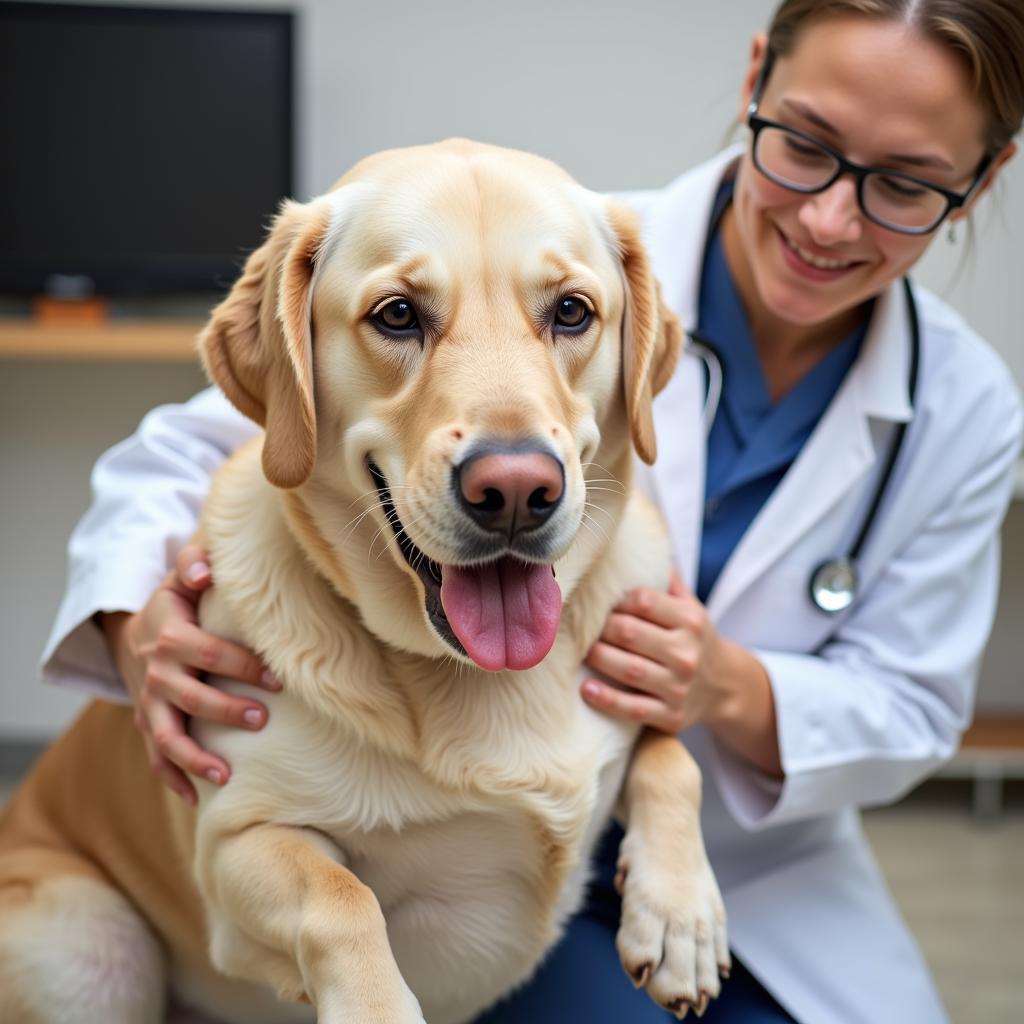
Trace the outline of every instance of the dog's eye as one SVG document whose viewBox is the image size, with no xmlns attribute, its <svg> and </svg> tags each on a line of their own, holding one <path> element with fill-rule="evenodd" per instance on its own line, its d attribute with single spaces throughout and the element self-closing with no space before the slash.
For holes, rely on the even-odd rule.
<svg viewBox="0 0 1024 1024">
<path fill-rule="evenodd" d="M 555 310 L 555 327 L 556 331 L 560 328 L 569 331 L 582 331 L 588 326 L 593 315 L 592 310 L 582 299 L 576 296 L 566 296 L 559 300 Z"/>
<path fill-rule="evenodd" d="M 407 334 L 419 330 L 419 321 L 415 310 L 411 303 L 403 299 L 395 299 L 388 302 L 374 313 L 371 318 L 374 323 L 387 333 Z"/>
</svg>

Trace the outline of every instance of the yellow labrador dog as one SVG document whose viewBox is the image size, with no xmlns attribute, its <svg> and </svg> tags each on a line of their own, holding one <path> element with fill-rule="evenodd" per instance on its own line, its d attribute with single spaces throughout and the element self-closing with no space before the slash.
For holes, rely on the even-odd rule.
<svg viewBox="0 0 1024 1024">
<path fill-rule="evenodd" d="M 305 205 L 287 204 L 200 337 L 207 370 L 235 405 L 266 428 L 260 443 L 242 450 L 220 472 L 204 513 L 204 533 L 217 579 L 200 608 L 204 626 L 256 648 L 284 685 L 260 734 L 195 724 L 200 741 L 227 756 L 235 773 L 223 790 L 203 784 L 197 811 L 184 805 L 150 773 L 128 710 L 96 704 L 42 760 L 0 821 L 0 1019 L 6 1024 L 139 1024 L 161 1020 L 168 991 L 215 1018 L 239 1024 L 315 1020 L 330 1024 L 465 1023 L 531 975 L 582 898 L 591 848 L 616 806 L 627 828 L 618 868 L 624 908 L 617 943 L 626 972 L 677 1017 L 715 995 L 728 960 L 723 907 L 699 834 L 700 773 L 676 737 L 647 733 L 589 710 L 576 691 L 580 663 L 618 599 L 635 585 L 667 586 L 669 555 L 660 519 L 628 486 L 633 448 L 648 462 L 656 455 L 650 400 L 672 373 L 681 332 L 662 304 L 631 216 L 538 157 L 455 140 L 440 145 L 384 153 L 361 162 L 328 194 Z"/>
</svg>

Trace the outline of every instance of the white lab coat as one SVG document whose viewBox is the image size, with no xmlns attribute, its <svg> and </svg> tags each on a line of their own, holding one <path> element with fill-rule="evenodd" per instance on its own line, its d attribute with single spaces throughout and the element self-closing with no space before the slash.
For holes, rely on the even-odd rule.
<svg viewBox="0 0 1024 1024">
<path fill-rule="evenodd" d="M 856 807 L 894 800 L 952 755 L 971 714 L 975 674 L 994 614 L 999 559 L 997 530 L 1010 496 L 1023 423 L 1018 393 L 1002 362 L 951 310 L 918 288 L 922 354 L 917 399 L 900 460 L 861 558 L 862 591 L 854 607 L 836 619 L 817 611 L 807 598 L 809 571 L 826 557 L 846 553 L 872 495 L 895 424 L 908 419 L 909 320 L 898 283 L 880 298 L 862 352 L 812 436 L 729 560 L 708 599 L 708 609 L 722 633 L 756 651 L 769 672 L 776 703 L 784 782 L 773 782 L 716 743 L 705 729 L 693 728 L 684 737 L 706 773 L 703 820 L 708 850 L 727 904 L 732 948 L 785 1007 L 803 1024 L 935 1024 L 946 1019 L 921 956 L 897 913 L 860 830 Z M 141 608 L 180 543 L 190 535 L 213 468 L 255 429 L 210 389 L 183 406 L 163 407 L 147 416 L 136 435 L 104 455 L 93 472 L 94 504 L 71 538 L 71 581 L 43 660 L 47 678 L 117 695 L 121 687 L 91 616 L 98 610 Z M 655 403 L 660 459 L 640 480 L 666 510 L 680 572 L 692 584 L 696 572 L 703 504 L 703 368 L 690 354 Z M 702 249 L 712 202 L 733 150 L 690 172 L 662 191 L 631 195 L 667 301 L 687 327 L 694 327 Z"/>
</svg>

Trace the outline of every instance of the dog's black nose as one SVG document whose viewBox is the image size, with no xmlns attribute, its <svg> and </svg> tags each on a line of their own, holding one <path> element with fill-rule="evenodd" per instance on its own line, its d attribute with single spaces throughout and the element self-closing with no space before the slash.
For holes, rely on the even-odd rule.
<svg viewBox="0 0 1024 1024">
<path fill-rule="evenodd" d="M 511 536 L 541 526 L 558 507 L 564 492 L 564 471 L 560 461 L 548 452 L 537 449 L 521 451 L 494 450 L 482 449 L 472 454 L 455 469 L 457 496 L 462 507 L 472 519 L 484 528 Z"/>
</svg>

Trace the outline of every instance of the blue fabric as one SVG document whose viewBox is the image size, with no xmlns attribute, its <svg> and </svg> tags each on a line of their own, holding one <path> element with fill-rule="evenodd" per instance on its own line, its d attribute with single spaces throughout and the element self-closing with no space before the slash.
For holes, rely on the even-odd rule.
<svg viewBox="0 0 1024 1024">
<path fill-rule="evenodd" d="M 622 967 L 614 943 L 620 915 L 620 900 L 613 886 L 614 866 L 622 831 L 615 825 L 602 840 L 596 860 L 597 871 L 584 910 L 572 919 L 566 934 L 527 985 L 478 1018 L 474 1024 L 666 1024 L 676 1018 L 653 1002 L 644 990 L 635 988 Z M 701 1024 L 794 1024 L 793 1019 L 741 964 L 734 960 L 732 975 L 724 982 L 721 995 L 710 1004 Z"/>
<path fill-rule="evenodd" d="M 720 356 L 723 373 L 722 395 L 708 440 L 704 519 L 696 595 L 705 603 L 718 577 L 733 550 L 801 450 L 858 355 L 870 317 L 822 359 L 777 403 L 772 402 L 746 316 L 726 261 L 721 232 L 716 232 L 706 248 L 701 281 L 698 332 Z M 733 183 L 727 183 L 719 194 L 718 203 L 728 203 Z"/>
</svg>

